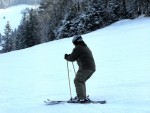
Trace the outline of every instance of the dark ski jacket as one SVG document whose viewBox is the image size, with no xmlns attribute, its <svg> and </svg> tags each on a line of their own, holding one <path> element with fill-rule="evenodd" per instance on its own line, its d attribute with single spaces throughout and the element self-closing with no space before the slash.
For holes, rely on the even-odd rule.
<svg viewBox="0 0 150 113">
<path fill-rule="evenodd" d="M 88 47 L 84 42 L 81 42 L 77 44 L 76 43 L 75 47 L 72 52 L 66 59 L 67 60 L 73 62 L 73 61 L 77 61 L 78 67 L 79 65 L 79 70 L 82 69 L 94 70 L 95 71 L 96 69 L 95 62 L 91 51 Z"/>
</svg>

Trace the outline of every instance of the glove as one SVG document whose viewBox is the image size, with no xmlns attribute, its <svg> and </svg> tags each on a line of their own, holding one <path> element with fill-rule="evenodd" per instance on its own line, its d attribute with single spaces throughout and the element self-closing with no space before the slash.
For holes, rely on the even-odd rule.
<svg viewBox="0 0 150 113">
<path fill-rule="evenodd" d="M 64 57 L 64 59 L 68 59 L 67 58 L 69 55 L 70 54 L 65 54 Z"/>
</svg>

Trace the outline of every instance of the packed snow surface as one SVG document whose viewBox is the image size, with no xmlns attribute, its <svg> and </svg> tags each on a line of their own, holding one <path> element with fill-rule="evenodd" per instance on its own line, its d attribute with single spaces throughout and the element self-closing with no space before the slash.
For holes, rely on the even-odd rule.
<svg viewBox="0 0 150 113">
<path fill-rule="evenodd" d="M 52 100 L 69 100 L 70 98 L 68 78 L 67 69 L 67 63 L 64 59 L 64 53 L 71 53 L 74 47 L 72 43 L 72 38 L 68 38 L 47 43 L 35 46 L 31 48 L 26 49 L 12 52 L 4 54 L 0 54 L 0 113 L 150 113 L 150 43 L 150 18 L 142 17 L 132 20 L 122 20 L 102 29 L 83 35 L 82 35 L 84 40 L 92 51 L 95 59 L 97 70 L 93 75 L 87 82 L 87 92 L 90 96 L 91 100 L 107 100 L 107 104 L 102 105 L 98 104 L 61 104 L 50 106 L 42 102 L 48 98 Z M 75 90 L 73 80 L 75 75 L 73 70 L 72 63 L 69 63 L 69 68 L 71 83 L 71 87 L 73 96 L 75 96 Z M 74 63 L 77 72 L 78 67 L 76 63 Z"/>
</svg>

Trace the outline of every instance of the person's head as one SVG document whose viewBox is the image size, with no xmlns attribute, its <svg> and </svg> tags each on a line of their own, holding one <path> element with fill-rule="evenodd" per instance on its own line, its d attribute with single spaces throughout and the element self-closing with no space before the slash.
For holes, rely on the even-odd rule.
<svg viewBox="0 0 150 113">
<path fill-rule="evenodd" d="M 84 42 L 81 36 L 82 35 L 75 35 L 73 38 L 72 42 L 75 46 L 76 45 L 79 43 Z"/>
</svg>

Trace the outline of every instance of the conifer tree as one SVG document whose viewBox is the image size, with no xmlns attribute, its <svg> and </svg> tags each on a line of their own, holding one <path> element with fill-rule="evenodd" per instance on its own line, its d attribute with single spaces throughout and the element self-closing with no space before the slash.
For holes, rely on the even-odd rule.
<svg viewBox="0 0 150 113">
<path fill-rule="evenodd" d="M 5 27 L 4 32 L 3 40 L 4 40 L 3 48 L 3 52 L 10 52 L 12 49 L 13 39 L 12 41 L 11 36 L 12 30 L 10 26 L 9 21 L 8 21 Z"/>
<path fill-rule="evenodd" d="M 31 47 L 40 43 L 40 36 L 39 31 L 40 31 L 38 19 L 37 12 L 35 10 L 31 9 L 29 12 L 29 18 L 26 23 L 26 41 L 25 42 L 27 47 Z"/>
<path fill-rule="evenodd" d="M 16 39 L 16 48 L 19 49 L 23 49 L 29 47 L 31 47 L 37 44 L 39 44 L 41 39 L 39 38 L 41 38 L 40 35 L 41 37 L 40 33 L 40 29 L 38 20 L 38 16 L 36 11 L 32 9 L 31 10 L 27 9 L 25 9 L 27 10 L 23 12 L 23 18 L 22 18 L 20 26 L 18 27 Z"/>
<path fill-rule="evenodd" d="M 25 12 L 21 12 L 23 13 L 23 18 L 22 16 L 21 22 L 17 30 L 16 39 L 16 45 L 15 43 L 16 46 L 17 51 L 18 50 L 26 48 L 25 39 L 26 41 L 26 25 L 28 16 L 27 15 L 27 11 L 23 11 Z"/>
</svg>

